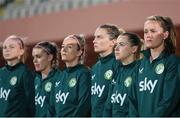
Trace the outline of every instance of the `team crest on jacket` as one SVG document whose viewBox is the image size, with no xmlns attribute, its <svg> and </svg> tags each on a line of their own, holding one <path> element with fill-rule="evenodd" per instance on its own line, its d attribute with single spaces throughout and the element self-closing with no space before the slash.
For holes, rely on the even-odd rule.
<svg viewBox="0 0 180 118">
<path fill-rule="evenodd" d="M 45 85 L 45 90 L 46 92 L 50 92 L 52 87 L 52 83 L 51 82 L 47 82 Z"/>
<path fill-rule="evenodd" d="M 76 84 L 77 83 L 76 78 L 71 78 L 68 84 L 69 84 L 69 87 L 74 87 Z"/>
<path fill-rule="evenodd" d="M 127 88 L 128 87 L 132 84 L 132 76 L 131 78 L 130 76 L 126 78 L 124 82 L 124 84 Z"/>
<path fill-rule="evenodd" d="M 14 86 L 17 82 L 17 77 L 15 76 L 11 78 L 10 81 L 10 85 Z"/>
<path fill-rule="evenodd" d="M 113 71 L 111 70 L 107 70 L 104 75 L 104 78 L 107 80 L 111 80 L 112 79 Z"/>
<path fill-rule="evenodd" d="M 164 64 L 161 63 L 157 65 L 155 69 L 155 72 L 158 74 L 162 74 L 164 71 Z"/>
</svg>

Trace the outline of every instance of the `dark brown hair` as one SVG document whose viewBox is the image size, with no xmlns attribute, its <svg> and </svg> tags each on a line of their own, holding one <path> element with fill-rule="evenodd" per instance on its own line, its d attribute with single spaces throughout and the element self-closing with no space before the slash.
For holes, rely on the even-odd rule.
<svg viewBox="0 0 180 118">
<path fill-rule="evenodd" d="M 123 29 L 119 29 L 116 25 L 110 24 L 105 24 L 101 25 L 97 28 L 101 28 L 106 30 L 109 35 L 111 40 L 116 39 L 117 39 L 119 35 L 123 33 L 125 31 Z"/>
<path fill-rule="evenodd" d="M 56 43 L 48 41 L 43 41 L 38 43 L 32 48 L 40 48 L 44 50 L 47 54 L 51 54 L 53 56 L 52 63 L 52 67 L 54 68 L 58 68 L 59 64 L 59 50 L 56 44 Z"/>
<path fill-rule="evenodd" d="M 138 48 L 135 54 L 135 56 L 136 60 L 140 58 L 140 53 L 142 44 L 141 39 L 137 34 L 131 32 L 127 32 L 120 35 L 123 36 L 127 36 L 128 38 L 129 43 L 130 41 L 131 46 L 137 46 Z"/>
</svg>

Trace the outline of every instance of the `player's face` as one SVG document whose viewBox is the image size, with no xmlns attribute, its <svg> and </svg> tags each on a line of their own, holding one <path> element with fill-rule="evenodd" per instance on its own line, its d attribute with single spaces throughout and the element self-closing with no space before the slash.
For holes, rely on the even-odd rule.
<svg viewBox="0 0 180 118">
<path fill-rule="evenodd" d="M 77 40 L 70 37 L 69 38 L 65 38 L 63 41 L 61 48 L 61 55 L 62 61 L 71 63 L 72 62 L 76 61 L 76 63 L 79 59 L 82 52 L 83 51 L 79 50 L 78 42 Z"/>
<path fill-rule="evenodd" d="M 24 53 L 24 49 L 22 49 L 18 41 L 19 40 L 11 39 L 6 39 L 3 44 L 3 56 L 6 61 L 20 60 L 21 57 Z"/>
<path fill-rule="evenodd" d="M 100 54 L 105 55 L 112 52 L 113 50 L 114 44 L 115 44 L 114 40 L 111 40 L 109 35 L 106 30 L 107 29 L 101 28 L 97 28 L 95 32 L 94 37 L 95 37 L 93 41 L 94 47 L 94 51 Z"/>
<path fill-rule="evenodd" d="M 46 52 L 41 48 L 33 48 L 32 53 L 34 66 L 36 71 L 42 72 L 51 67 L 52 55 L 51 55 Z"/>
<path fill-rule="evenodd" d="M 164 36 L 166 36 L 165 32 L 164 32 L 162 27 L 161 27 L 159 22 L 150 20 L 149 20 L 145 22 L 144 27 L 144 39 L 145 43 L 144 41 L 146 47 L 149 48 L 154 49 L 159 47 L 163 45 L 164 45 L 164 40 L 166 37 Z"/>
<path fill-rule="evenodd" d="M 126 36 L 119 36 L 117 40 L 117 43 L 115 49 L 115 54 L 116 60 L 121 60 L 121 61 L 125 60 L 133 54 L 134 50 L 133 45 L 132 47 L 129 41 L 128 42 L 128 37 Z"/>
</svg>

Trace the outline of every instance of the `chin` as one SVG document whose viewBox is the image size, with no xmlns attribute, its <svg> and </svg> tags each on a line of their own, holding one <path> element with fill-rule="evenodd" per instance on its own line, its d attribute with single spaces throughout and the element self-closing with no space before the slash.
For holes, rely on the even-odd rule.
<svg viewBox="0 0 180 118">
<path fill-rule="evenodd" d="M 64 60 L 62 61 L 66 60 L 66 57 L 61 57 L 61 60 Z"/>
<path fill-rule="evenodd" d="M 145 47 L 150 48 L 154 47 L 153 46 L 153 45 L 149 43 L 150 44 L 145 44 Z"/>
<path fill-rule="evenodd" d="M 7 61 L 11 61 L 15 59 L 9 57 L 5 57 L 3 58 Z"/>
<path fill-rule="evenodd" d="M 116 60 L 120 60 L 122 59 L 118 56 L 114 58 L 116 58 Z"/>
<path fill-rule="evenodd" d="M 39 68 L 35 68 L 36 71 L 40 72 L 41 70 Z"/>
<path fill-rule="evenodd" d="M 147 49 L 152 48 L 154 47 L 152 46 L 146 46 Z"/>
<path fill-rule="evenodd" d="M 11 57 L 7 56 L 3 56 L 5 60 L 6 59 L 11 59 Z"/>
<path fill-rule="evenodd" d="M 94 48 L 94 52 L 99 53 L 102 51 L 95 49 Z"/>
<path fill-rule="evenodd" d="M 115 56 L 115 59 L 118 60 L 120 58 L 117 56 Z"/>
<path fill-rule="evenodd" d="M 66 62 L 68 60 L 65 58 L 60 59 L 64 62 Z"/>
</svg>

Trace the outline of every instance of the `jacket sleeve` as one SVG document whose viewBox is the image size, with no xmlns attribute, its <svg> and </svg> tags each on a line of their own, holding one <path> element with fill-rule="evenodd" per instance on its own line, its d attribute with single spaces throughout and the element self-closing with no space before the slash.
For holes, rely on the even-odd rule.
<svg viewBox="0 0 180 118">
<path fill-rule="evenodd" d="M 73 115 L 74 116 L 78 117 L 79 116 L 90 116 L 91 96 L 91 78 L 89 70 L 88 72 L 84 72 L 80 74 L 78 84 L 78 105 L 77 105 Z"/>
<path fill-rule="evenodd" d="M 60 70 L 56 70 L 56 73 L 54 77 L 56 77 L 52 79 L 54 79 L 53 82 L 52 91 L 51 89 L 50 96 L 48 102 L 47 116 L 50 117 L 56 117 L 57 116 L 55 108 L 55 100 L 56 102 L 55 97 L 55 93 L 56 85 L 56 81 L 60 81 L 58 80 L 61 79 L 61 71 Z"/>
<path fill-rule="evenodd" d="M 47 116 L 50 117 L 55 117 L 56 116 L 55 111 L 55 90 L 54 92 L 55 88 L 55 83 L 54 81 L 52 88 L 52 90 L 50 94 L 48 106 L 46 107 L 48 107 L 47 112 Z"/>
<path fill-rule="evenodd" d="M 113 85 L 111 84 L 109 84 L 109 87 L 108 96 L 104 106 L 103 115 L 105 117 L 112 117 L 112 108 L 111 97 L 113 89 Z"/>
<path fill-rule="evenodd" d="M 174 109 L 177 104 L 178 100 L 177 89 L 178 91 L 178 83 L 177 68 L 177 64 L 175 60 L 171 59 L 171 61 L 169 58 L 169 62 L 167 59 L 165 74 L 166 73 L 163 79 L 164 79 L 163 88 L 162 94 L 163 92 L 162 98 L 154 111 L 155 111 L 153 115 L 154 116 L 170 116 L 172 113 Z"/>
<path fill-rule="evenodd" d="M 137 82 L 133 81 L 132 85 L 129 90 L 128 98 L 129 102 L 129 111 L 128 116 L 133 117 L 138 117 L 138 100 L 136 92 L 136 83 Z"/>
<path fill-rule="evenodd" d="M 34 101 L 35 94 L 34 79 L 34 74 L 29 70 L 25 70 L 23 76 L 23 81 L 25 93 L 25 97 L 27 98 L 25 98 L 27 102 L 28 107 L 27 109 L 29 110 L 27 110 L 29 114 L 29 116 L 34 116 L 35 114 L 35 99 Z"/>
<path fill-rule="evenodd" d="M 130 87 L 128 91 L 128 95 L 129 105 L 129 109 L 128 116 L 131 117 L 138 117 L 139 116 L 138 113 L 138 100 L 137 93 L 138 89 L 137 91 L 138 85 L 137 83 L 138 79 L 139 67 L 138 69 L 140 62 L 138 64 L 138 61 L 134 72 L 135 73 L 133 73 L 135 78 L 134 79 L 131 86 Z"/>
</svg>

